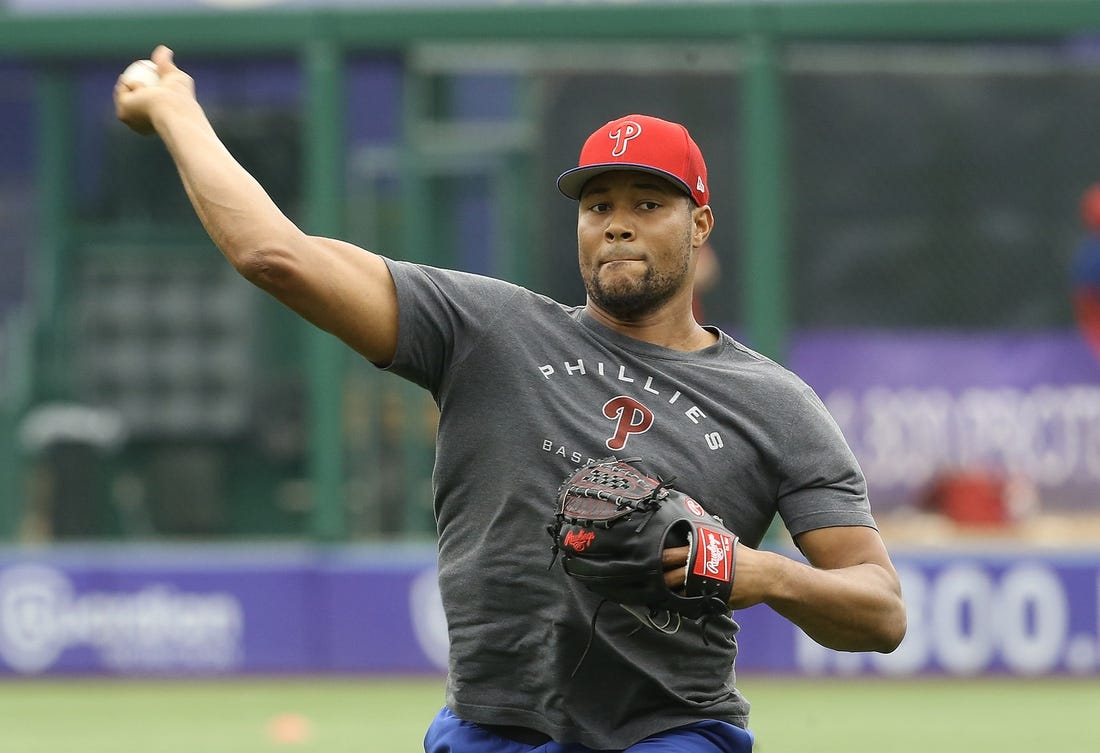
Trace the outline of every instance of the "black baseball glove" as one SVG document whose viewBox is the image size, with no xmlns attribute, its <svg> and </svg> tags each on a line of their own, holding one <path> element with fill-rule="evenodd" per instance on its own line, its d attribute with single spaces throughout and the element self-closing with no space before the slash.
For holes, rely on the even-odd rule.
<svg viewBox="0 0 1100 753">
<path fill-rule="evenodd" d="M 729 612 L 728 604 L 734 578 L 738 538 L 692 498 L 670 486 L 671 482 L 652 478 L 632 466 L 636 458 L 621 460 L 612 457 L 594 462 L 572 472 L 558 490 L 558 512 L 549 528 L 555 557 L 560 554 L 564 571 L 607 600 L 620 604 L 649 627 L 671 634 L 679 629 L 682 618 L 697 620 Z M 681 593 L 674 592 L 665 585 L 662 552 L 667 547 L 690 546 L 686 579 Z"/>
</svg>

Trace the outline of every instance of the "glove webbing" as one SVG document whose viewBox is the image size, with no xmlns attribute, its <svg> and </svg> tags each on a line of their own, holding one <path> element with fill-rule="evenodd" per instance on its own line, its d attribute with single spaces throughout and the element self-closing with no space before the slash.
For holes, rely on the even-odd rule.
<svg viewBox="0 0 1100 753">
<path fill-rule="evenodd" d="M 570 494 L 612 502 L 620 509 L 628 506 L 644 514 L 634 533 L 641 533 L 660 506 L 661 501 L 667 496 L 667 490 L 676 479 L 675 475 L 666 479 L 658 475 L 658 484 L 649 496 L 643 499 L 628 498 L 605 491 L 586 487 L 569 486 L 568 490 Z M 630 482 L 620 474 L 603 470 L 595 464 L 583 480 L 619 489 L 625 489 L 631 486 Z M 547 526 L 547 530 L 554 542 L 551 548 L 552 557 L 547 569 L 552 569 L 560 552 L 560 548 L 557 542 L 557 535 L 562 523 L 560 519 L 556 522 Z M 640 457 L 621 460 L 626 463 L 639 461 Z"/>
</svg>

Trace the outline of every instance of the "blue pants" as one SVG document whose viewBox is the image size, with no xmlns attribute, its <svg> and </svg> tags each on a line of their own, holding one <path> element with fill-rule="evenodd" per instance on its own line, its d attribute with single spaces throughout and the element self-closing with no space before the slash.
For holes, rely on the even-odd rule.
<svg viewBox="0 0 1100 753">
<path fill-rule="evenodd" d="M 596 751 L 579 744 L 560 744 L 552 741 L 541 745 L 529 745 L 500 737 L 475 724 L 459 719 L 447 708 L 443 708 L 430 725 L 424 741 L 425 753 L 615 753 L 610 751 Z M 754 737 L 750 732 L 730 724 L 718 721 L 705 721 L 673 729 L 647 738 L 618 753 L 751 753 Z"/>
</svg>

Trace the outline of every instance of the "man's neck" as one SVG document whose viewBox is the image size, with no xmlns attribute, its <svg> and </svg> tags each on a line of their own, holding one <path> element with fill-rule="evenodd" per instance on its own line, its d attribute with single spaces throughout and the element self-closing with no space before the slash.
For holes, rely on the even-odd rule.
<svg viewBox="0 0 1100 753">
<path fill-rule="evenodd" d="M 702 327 L 694 318 L 689 309 L 685 311 L 666 308 L 645 317 L 635 320 L 626 320 L 615 317 L 595 305 L 589 300 L 586 304 L 586 311 L 592 318 L 611 329 L 629 337 L 670 349 L 688 352 L 702 349 L 714 344 L 718 339 L 715 333 Z"/>
</svg>

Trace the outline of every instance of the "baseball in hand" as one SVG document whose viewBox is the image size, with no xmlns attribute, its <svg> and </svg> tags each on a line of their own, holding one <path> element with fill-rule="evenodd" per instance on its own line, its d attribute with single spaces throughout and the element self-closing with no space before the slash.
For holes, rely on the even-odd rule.
<svg viewBox="0 0 1100 753">
<path fill-rule="evenodd" d="M 159 84 L 160 78 L 156 65 L 153 60 L 138 60 L 130 64 L 123 72 L 121 77 L 124 82 L 129 83 L 141 83 L 147 86 L 155 86 Z"/>
</svg>

